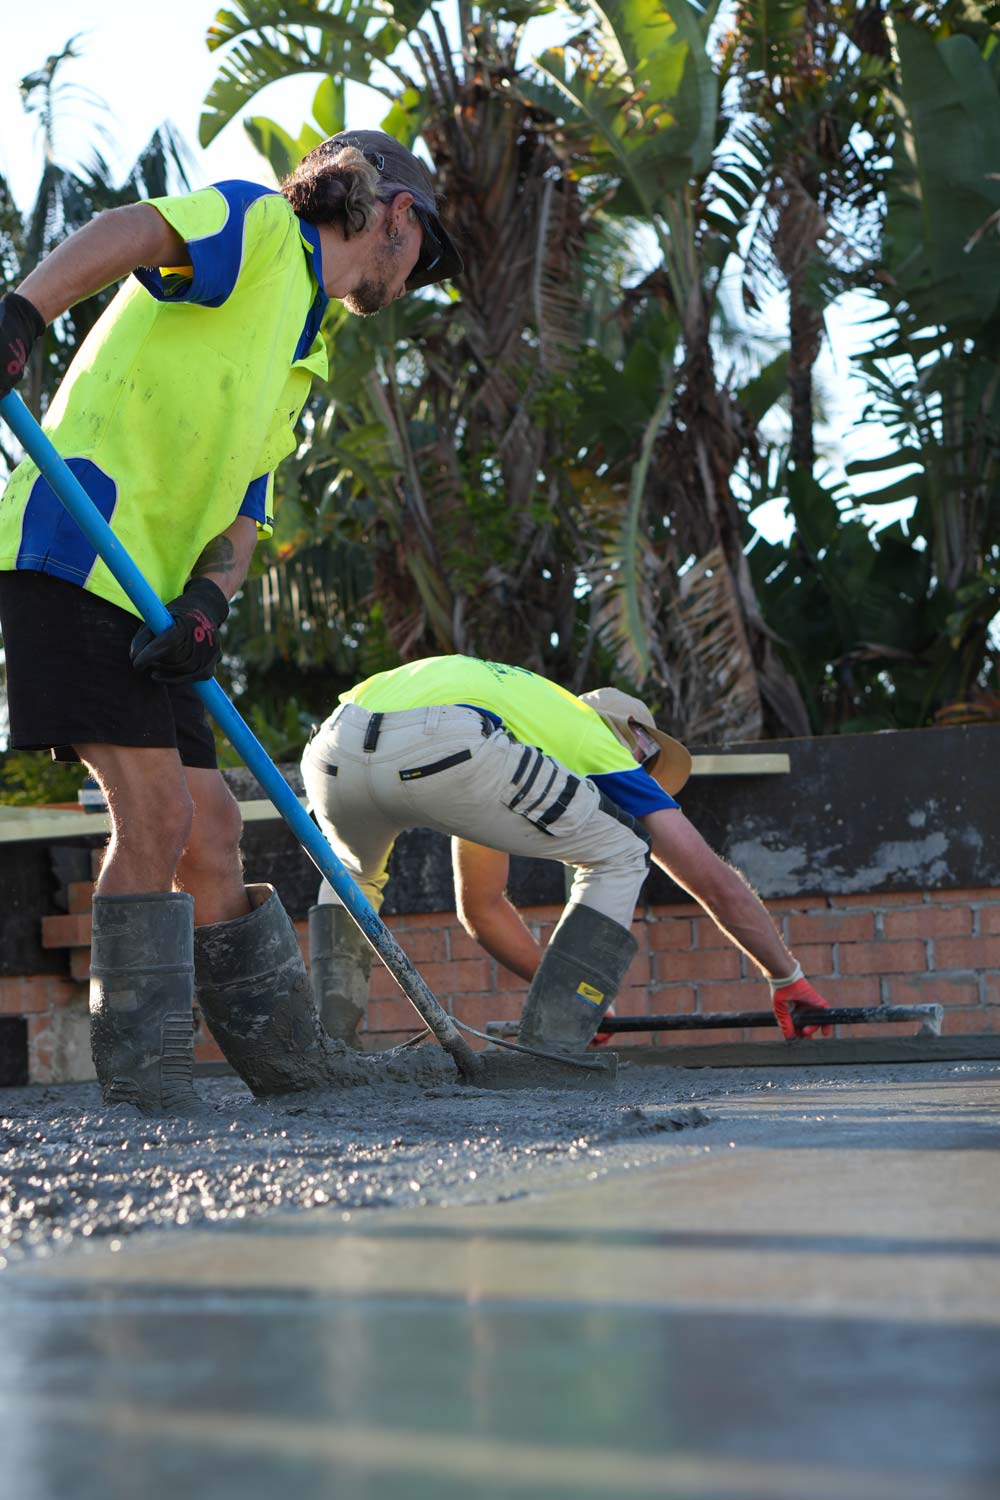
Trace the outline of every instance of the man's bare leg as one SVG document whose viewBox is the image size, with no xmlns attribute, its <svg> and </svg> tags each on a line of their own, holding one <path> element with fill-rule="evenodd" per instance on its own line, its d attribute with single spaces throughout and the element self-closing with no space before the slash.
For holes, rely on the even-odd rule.
<svg viewBox="0 0 1000 1500">
<path fill-rule="evenodd" d="M 178 863 L 175 878 L 175 889 L 192 894 L 195 903 L 194 921 L 197 928 L 245 916 L 251 909 L 244 883 L 240 847 L 242 823 L 238 805 L 219 771 L 184 767 L 183 774 L 194 811 L 189 834 Z"/>
<path fill-rule="evenodd" d="M 113 830 L 94 894 L 101 896 L 115 896 L 172 891 L 177 865 L 190 833 L 194 807 L 177 751 L 165 748 L 124 747 L 99 744 L 81 744 L 74 747 L 99 784 L 107 800 Z"/>
</svg>

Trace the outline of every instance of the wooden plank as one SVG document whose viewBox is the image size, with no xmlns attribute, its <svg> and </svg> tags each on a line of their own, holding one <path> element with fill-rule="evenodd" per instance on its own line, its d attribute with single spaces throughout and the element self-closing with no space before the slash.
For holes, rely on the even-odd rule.
<svg viewBox="0 0 1000 1500">
<path fill-rule="evenodd" d="M 60 838 L 109 833 L 110 826 L 107 814 L 90 814 L 69 809 L 31 808 L 4 808 L 0 821 L 0 842 L 47 842 Z"/>
<path fill-rule="evenodd" d="M 721 1043 L 703 1046 L 680 1045 L 633 1046 L 614 1049 L 621 1062 L 695 1069 L 706 1068 L 791 1067 L 924 1062 L 970 1061 L 1000 1061 L 1000 1034 L 956 1034 L 943 1036 L 831 1038 L 821 1041 Z"/>
<path fill-rule="evenodd" d="M 93 835 L 107 835 L 110 831 L 110 823 L 107 814 L 88 813 L 73 809 L 5 807 L 0 810 L 0 842 L 50 841 L 55 839 Z M 280 819 L 280 815 L 268 799 L 257 799 L 239 804 L 244 823 L 249 823 Z M 305 806 L 305 798 L 299 798 L 300 802 Z"/>
<path fill-rule="evenodd" d="M 713 754 L 693 754 L 691 776 L 719 776 L 788 774 L 791 768 L 790 757 L 787 753 L 735 753 L 731 755 Z"/>
<path fill-rule="evenodd" d="M 104 813 L 89 813 L 71 808 L 22 807 L 0 806 L 0 842 L 45 841 L 87 835 L 107 835 L 110 831 L 109 817 Z M 711 754 L 695 755 L 692 759 L 692 776 L 737 776 L 782 775 L 790 773 L 790 756 L 785 753 L 735 753 L 731 755 Z M 268 799 L 256 799 L 239 803 L 244 823 L 280 820 L 280 815 Z M 303 807 L 306 799 L 300 798 Z"/>
</svg>

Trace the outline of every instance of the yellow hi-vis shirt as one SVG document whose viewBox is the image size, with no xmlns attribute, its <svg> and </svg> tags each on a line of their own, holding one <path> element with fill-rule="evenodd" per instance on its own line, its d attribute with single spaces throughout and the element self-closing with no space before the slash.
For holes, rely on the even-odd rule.
<svg viewBox="0 0 1000 1500">
<path fill-rule="evenodd" d="M 293 429 L 314 376 L 328 373 L 319 327 L 328 301 L 324 290 L 317 228 L 298 219 L 283 195 L 256 184 L 231 180 L 185 196 L 149 200 L 185 242 L 189 266 L 140 270 L 128 279 L 80 348 L 48 411 L 44 429 L 135 562 L 163 601 L 180 594 L 203 547 L 242 514 L 251 516 L 265 533 L 272 523 L 273 469 L 295 447 Z M 75 583 L 134 613 L 133 607 L 30 459 L 15 470 L 0 501 L 0 570 L 35 569 Z"/>
<path fill-rule="evenodd" d="M 484 710 L 502 723 L 518 742 L 537 747 L 575 773 L 592 779 L 624 810 L 637 818 L 658 808 L 675 808 L 679 805 L 640 766 L 592 708 L 560 686 L 523 668 L 461 655 L 425 658 L 375 675 L 340 696 L 373 712 L 390 712 L 437 705 L 467 705 Z"/>
</svg>

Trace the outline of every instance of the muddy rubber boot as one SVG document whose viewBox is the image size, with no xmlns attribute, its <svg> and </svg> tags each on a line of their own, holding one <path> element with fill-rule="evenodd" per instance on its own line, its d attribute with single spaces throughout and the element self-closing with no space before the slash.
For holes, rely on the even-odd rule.
<svg viewBox="0 0 1000 1500">
<path fill-rule="evenodd" d="M 308 913 L 310 970 L 314 1000 L 323 1025 L 331 1037 L 359 1051 L 361 1047 L 356 1034 L 359 1023 L 367 1014 L 372 956 L 372 948 L 345 907 L 334 903 L 313 906 Z"/>
<path fill-rule="evenodd" d="M 337 1049 L 323 1031 L 294 928 L 273 886 L 263 884 L 246 887 L 252 910 L 242 918 L 195 928 L 194 945 L 197 997 L 204 1019 L 228 1062 L 258 1097 L 286 1094 L 337 1083 L 335 1064 Z"/>
<path fill-rule="evenodd" d="M 550 941 L 528 990 L 517 1039 L 523 1045 L 576 1054 L 587 1048 L 614 999 L 638 946 L 630 930 L 595 910 L 578 904 L 567 908 Z"/>
<path fill-rule="evenodd" d="M 93 905 L 90 996 L 91 1040 L 94 1063 L 106 1105 L 132 1105 L 144 1114 L 193 1115 L 202 1108 L 193 1088 L 193 898 L 181 893 L 153 893 L 130 896 L 94 897 Z"/>
</svg>

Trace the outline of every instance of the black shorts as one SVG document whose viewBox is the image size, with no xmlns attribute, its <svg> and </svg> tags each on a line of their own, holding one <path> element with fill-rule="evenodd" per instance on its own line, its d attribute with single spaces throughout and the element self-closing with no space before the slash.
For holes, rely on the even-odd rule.
<svg viewBox="0 0 1000 1500">
<path fill-rule="evenodd" d="M 77 585 L 36 571 L 0 571 L 0 629 L 5 650 L 11 749 L 51 749 L 56 760 L 77 761 L 74 744 L 94 744 L 177 749 L 182 763 L 192 768 L 217 769 L 214 737 L 202 704 L 190 685 L 166 687 L 130 666 L 129 646 L 140 624 L 137 617 Z"/>
</svg>

